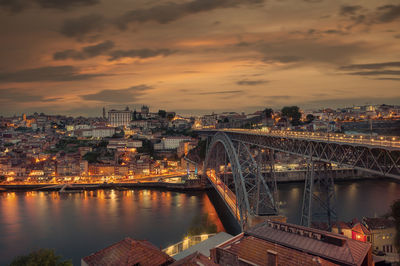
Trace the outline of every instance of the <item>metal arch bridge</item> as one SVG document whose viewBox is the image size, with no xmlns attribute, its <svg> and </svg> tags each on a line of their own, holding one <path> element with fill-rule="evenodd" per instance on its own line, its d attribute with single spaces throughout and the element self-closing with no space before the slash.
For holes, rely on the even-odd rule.
<svg viewBox="0 0 400 266">
<path fill-rule="evenodd" d="M 396 137 L 377 137 L 355 136 L 339 134 L 285 131 L 276 131 L 266 132 L 259 130 L 227 129 L 218 130 L 197 130 L 199 134 L 208 136 L 209 141 L 203 171 L 239 222 L 242 228 L 250 226 L 260 217 L 278 214 L 277 193 L 276 180 L 274 174 L 274 152 L 282 152 L 308 158 L 308 167 L 303 198 L 302 215 L 301 223 L 306 226 L 310 226 L 312 217 L 312 202 L 318 203 L 325 211 L 330 228 L 336 217 L 336 211 L 333 206 L 335 198 L 333 187 L 333 176 L 328 173 L 332 163 L 372 173 L 377 175 L 400 179 L 400 139 Z"/>
</svg>

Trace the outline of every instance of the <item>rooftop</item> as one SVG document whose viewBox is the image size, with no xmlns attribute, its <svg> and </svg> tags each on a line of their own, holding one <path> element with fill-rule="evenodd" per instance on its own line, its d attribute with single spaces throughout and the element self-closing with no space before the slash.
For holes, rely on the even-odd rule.
<svg viewBox="0 0 400 266">
<path fill-rule="evenodd" d="M 327 260 L 349 265 L 360 265 L 370 250 L 371 244 L 362 242 L 347 238 L 344 236 L 325 231 L 284 223 L 268 221 L 250 229 L 244 234 L 246 235 L 271 242 L 296 250 L 317 256 Z"/>
<path fill-rule="evenodd" d="M 384 218 L 378 217 L 380 218 L 370 218 L 364 217 L 363 220 L 364 224 L 371 230 L 382 229 L 395 227 L 395 221 L 392 219 Z"/>
<path fill-rule="evenodd" d="M 139 264 L 143 266 L 147 265 L 151 266 L 160 265 L 164 265 L 172 263 L 174 260 L 155 246 L 149 242 L 145 240 L 134 240 L 130 238 L 125 238 L 125 239 L 101 250 L 82 259 L 87 265 L 106 266 L 117 266 L 132 265 Z"/>
</svg>

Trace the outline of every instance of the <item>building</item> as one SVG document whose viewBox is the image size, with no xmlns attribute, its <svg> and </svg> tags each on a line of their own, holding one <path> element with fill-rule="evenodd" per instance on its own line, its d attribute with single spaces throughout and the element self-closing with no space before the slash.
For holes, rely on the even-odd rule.
<svg viewBox="0 0 400 266">
<path fill-rule="evenodd" d="M 88 161 L 84 160 L 83 160 L 81 161 L 80 162 L 80 176 L 87 176 L 88 174 L 89 169 L 88 166 Z"/>
<path fill-rule="evenodd" d="M 214 263 L 222 265 L 363 265 L 368 266 L 373 264 L 371 249 L 371 244 L 353 240 L 338 234 L 291 224 L 273 221 L 268 221 L 252 228 L 240 234 L 211 250 L 211 257 Z"/>
<path fill-rule="evenodd" d="M 191 141 L 191 137 L 185 136 L 173 136 L 171 137 L 166 137 L 162 138 L 160 143 L 154 144 L 154 149 L 157 150 L 170 150 L 177 149 L 179 146 L 181 142 L 187 142 Z"/>
<path fill-rule="evenodd" d="M 91 130 L 93 139 L 94 138 L 101 138 L 112 137 L 115 133 L 115 128 L 111 127 L 97 127 L 99 128 L 94 128 Z"/>
<path fill-rule="evenodd" d="M 363 242 L 367 242 L 372 244 L 372 251 L 376 254 L 383 253 L 390 256 L 395 257 L 397 253 L 394 241 L 396 233 L 395 222 L 391 219 L 379 217 L 380 218 L 368 218 L 364 217 L 361 223 L 357 221 L 350 223 L 339 222 L 341 234 L 349 238 Z M 336 233 L 339 231 L 337 225 L 332 226 L 332 231 Z"/>
<path fill-rule="evenodd" d="M 110 139 L 108 144 L 107 147 L 109 149 L 129 149 L 138 148 L 142 147 L 142 140 L 129 139 L 117 138 L 113 138 L 115 139 Z"/>
<path fill-rule="evenodd" d="M 197 140 L 193 141 L 184 141 L 179 143 L 179 148 L 178 146 L 177 151 L 178 157 L 186 156 L 190 150 L 194 149 L 197 146 L 198 142 Z"/>
<path fill-rule="evenodd" d="M 149 107 L 145 105 L 144 104 L 141 108 L 141 112 L 140 112 L 143 118 L 147 118 L 149 114 Z"/>
<path fill-rule="evenodd" d="M 172 258 L 163 252 L 158 248 L 146 240 L 134 240 L 130 238 L 125 238 L 125 239 L 88 256 L 82 258 L 81 263 L 82 266 L 130 266 L 134 265 L 149 266 L 168 265 L 175 261 Z"/>
<path fill-rule="evenodd" d="M 113 127 L 128 127 L 132 119 L 132 113 L 129 109 L 128 107 L 124 110 L 117 110 L 111 109 L 113 110 L 108 111 L 108 120 L 109 124 Z"/>
<path fill-rule="evenodd" d="M 381 251 L 387 254 L 393 254 L 398 253 L 396 250 L 394 241 L 396 233 L 395 222 L 394 220 L 385 218 L 363 218 L 363 223 L 368 230 L 370 234 L 370 241 L 372 245 L 372 249 L 375 251 Z"/>
</svg>

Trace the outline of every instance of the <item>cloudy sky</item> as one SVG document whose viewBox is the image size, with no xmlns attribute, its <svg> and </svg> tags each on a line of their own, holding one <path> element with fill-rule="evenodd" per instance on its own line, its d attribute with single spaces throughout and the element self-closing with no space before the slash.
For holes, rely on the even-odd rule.
<svg viewBox="0 0 400 266">
<path fill-rule="evenodd" d="M 183 114 L 197 114 L 223 110 L 248 112 L 267 107 L 279 108 L 285 105 L 295 104 L 305 108 L 350 106 L 354 104 L 377 103 L 400 104 L 400 1 L 385 0 L 195 0 L 0 0 L 0 115 L 40 112 L 74 115 L 100 115 L 103 105 L 107 108 L 148 104 L 153 112 L 159 109 L 175 110 Z"/>
</svg>

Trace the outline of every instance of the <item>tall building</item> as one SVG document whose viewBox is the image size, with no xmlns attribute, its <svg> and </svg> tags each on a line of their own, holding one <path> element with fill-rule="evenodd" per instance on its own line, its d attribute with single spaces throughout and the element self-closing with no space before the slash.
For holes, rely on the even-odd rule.
<svg viewBox="0 0 400 266">
<path fill-rule="evenodd" d="M 149 107 L 145 105 L 144 104 L 141 108 L 141 112 L 142 116 L 147 117 L 149 113 Z"/>
<path fill-rule="evenodd" d="M 106 117 L 106 111 L 104 106 L 103 108 L 103 119 L 107 118 Z"/>
<path fill-rule="evenodd" d="M 108 111 L 108 120 L 110 125 L 114 127 L 119 127 L 121 126 L 128 127 L 132 119 L 132 113 L 129 109 L 128 107 L 124 110 L 117 110 L 111 109 L 113 110 Z"/>
</svg>

